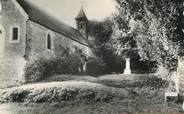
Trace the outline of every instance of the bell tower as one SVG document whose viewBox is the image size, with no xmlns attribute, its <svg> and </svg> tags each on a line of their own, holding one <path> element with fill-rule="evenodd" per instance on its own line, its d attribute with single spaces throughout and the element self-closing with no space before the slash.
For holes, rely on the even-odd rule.
<svg viewBox="0 0 184 114">
<path fill-rule="evenodd" d="M 88 20 L 83 9 L 83 7 L 81 7 L 81 9 L 75 19 L 76 21 L 76 27 L 79 32 L 86 38 L 88 39 L 88 32 L 87 34 L 88 30 Z"/>
</svg>

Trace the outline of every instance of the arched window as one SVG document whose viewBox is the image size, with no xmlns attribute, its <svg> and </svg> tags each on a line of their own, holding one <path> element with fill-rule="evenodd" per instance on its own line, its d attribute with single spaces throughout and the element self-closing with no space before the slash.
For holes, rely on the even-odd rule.
<svg viewBox="0 0 184 114">
<path fill-rule="evenodd" d="M 52 45 L 51 36 L 49 33 L 47 36 L 47 49 L 51 50 Z"/>
<path fill-rule="evenodd" d="M 12 39 L 13 41 L 17 41 L 19 38 L 19 28 L 17 27 L 13 27 L 12 30 Z"/>
</svg>

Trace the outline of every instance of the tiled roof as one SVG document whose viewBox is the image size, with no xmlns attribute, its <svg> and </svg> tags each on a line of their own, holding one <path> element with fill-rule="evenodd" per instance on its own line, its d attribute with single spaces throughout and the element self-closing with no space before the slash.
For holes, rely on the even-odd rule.
<svg viewBox="0 0 184 114">
<path fill-rule="evenodd" d="M 50 29 L 54 31 L 64 35 L 71 39 L 80 43 L 84 45 L 91 46 L 90 42 L 85 38 L 75 29 L 59 20 L 50 15 L 44 11 L 42 10 L 38 7 L 34 5 L 27 0 L 17 0 L 17 1 L 20 5 L 25 11 L 28 15 L 30 20 L 31 20 Z"/>
</svg>

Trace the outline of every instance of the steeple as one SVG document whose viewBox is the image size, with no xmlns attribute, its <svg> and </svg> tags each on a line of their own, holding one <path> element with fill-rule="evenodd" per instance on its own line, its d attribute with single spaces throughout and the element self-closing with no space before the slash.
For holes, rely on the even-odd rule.
<svg viewBox="0 0 184 114">
<path fill-rule="evenodd" d="M 88 28 L 88 20 L 85 13 L 83 9 L 83 7 L 81 4 L 81 8 L 78 14 L 75 19 L 76 21 L 76 27 L 79 32 L 85 37 L 88 38 L 88 36 L 87 32 L 88 30 L 87 31 Z"/>
<path fill-rule="evenodd" d="M 83 0 L 81 0 L 81 8 L 77 16 L 76 15 L 76 19 L 86 19 L 87 21 L 87 18 L 83 9 Z"/>
<path fill-rule="evenodd" d="M 87 20 L 86 14 L 85 13 L 83 9 L 83 8 L 82 6 L 78 14 L 75 19 L 86 19 Z"/>
</svg>

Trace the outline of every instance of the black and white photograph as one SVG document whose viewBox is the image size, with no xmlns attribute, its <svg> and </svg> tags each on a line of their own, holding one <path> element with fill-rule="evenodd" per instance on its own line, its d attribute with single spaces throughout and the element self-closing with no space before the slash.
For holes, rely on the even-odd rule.
<svg viewBox="0 0 184 114">
<path fill-rule="evenodd" d="M 0 0 L 0 114 L 183 114 L 184 112 L 184 0 Z"/>
</svg>

